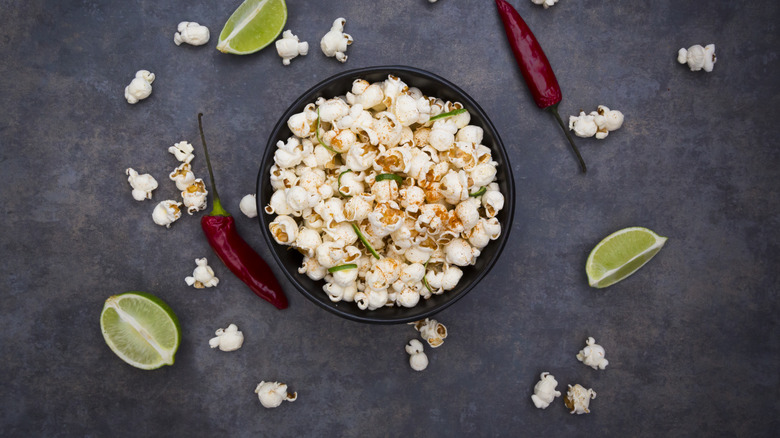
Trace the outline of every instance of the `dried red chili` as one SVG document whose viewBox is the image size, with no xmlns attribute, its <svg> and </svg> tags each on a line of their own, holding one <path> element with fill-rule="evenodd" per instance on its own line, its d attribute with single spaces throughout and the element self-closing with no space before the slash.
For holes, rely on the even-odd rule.
<svg viewBox="0 0 780 438">
<path fill-rule="evenodd" d="M 288 305 L 287 298 L 267 263 L 261 258 L 259 254 L 246 243 L 237 232 L 234 219 L 221 205 L 214 181 L 213 174 L 202 126 L 202 114 L 198 113 L 198 120 L 200 133 L 209 173 L 213 198 L 213 210 L 207 215 L 202 217 L 201 222 L 202 228 L 210 245 L 223 263 L 257 295 L 269 302 L 279 309 L 285 309 Z"/>
<path fill-rule="evenodd" d="M 511 47 L 518 65 L 537 106 L 543 109 L 548 110 L 553 114 L 563 130 L 574 152 L 578 159 L 583 173 L 586 173 L 586 166 L 568 130 L 564 124 L 557 110 L 558 105 L 562 99 L 562 93 L 556 77 L 546 56 L 534 35 L 519 14 L 510 4 L 503 0 L 495 0 Z"/>
</svg>

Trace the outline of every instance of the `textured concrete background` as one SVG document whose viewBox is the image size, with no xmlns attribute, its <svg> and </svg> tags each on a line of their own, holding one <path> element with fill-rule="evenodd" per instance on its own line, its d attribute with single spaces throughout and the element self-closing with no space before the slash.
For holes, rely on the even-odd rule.
<svg viewBox="0 0 780 438">
<path fill-rule="evenodd" d="M 0 11 L 0 198 L 3 210 L 2 255 L 0 436 L 583 436 L 768 436 L 780 427 L 780 341 L 778 293 L 779 155 L 775 120 L 780 101 L 777 23 L 780 11 L 777 1 L 682 0 L 632 1 L 563 0 L 547 11 L 527 0 L 512 0 L 540 40 L 563 86 L 563 116 L 605 104 L 626 114 L 625 126 L 604 140 L 584 139 L 577 141 L 591 170 L 583 177 L 552 117 L 536 108 L 514 64 L 492 0 L 289 1 L 288 27 L 312 45 L 311 53 L 285 68 L 272 48 L 242 58 L 216 52 L 216 35 L 239 1 L 176 1 L 5 0 Z M 512 239 L 493 271 L 473 292 L 437 316 L 451 331 L 443 347 L 427 350 L 431 365 L 421 374 L 410 370 L 403 346 L 417 334 L 410 326 L 370 326 L 340 319 L 303 298 L 276 269 L 292 305 L 282 313 L 256 297 L 216 260 L 202 235 L 198 217 L 184 217 L 167 231 L 151 222 L 152 201 L 134 202 L 123 170 L 128 167 L 154 175 L 160 183 L 154 200 L 178 195 L 166 175 L 176 163 L 166 148 L 185 139 L 199 147 L 196 113 L 203 111 L 223 200 L 246 239 L 270 260 L 256 222 L 239 215 L 238 200 L 253 191 L 260 156 L 276 119 L 298 95 L 323 78 L 346 69 L 383 64 L 407 64 L 440 74 L 464 88 L 491 116 L 510 152 L 518 195 Z M 169 302 L 182 322 L 184 337 L 174 366 L 146 373 L 124 364 L 104 344 L 97 319 L 107 296 L 129 290 L 148 290 Z M 625 226 L 646 226 L 670 238 L 662 253 L 631 278 L 606 290 L 589 289 L 583 269 L 588 252 L 602 237 Z M 529 398 L 540 371 L 552 371 L 561 385 L 579 383 L 598 391 L 590 416 L 570 416 L 559 399 L 545 411 L 534 408 Z M 323 56 L 317 42 L 338 16 L 347 17 L 347 32 L 355 37 L 346 66 Z M 713 73 L 693 72 L 675 62 L 677 49 L 695 44 L 716 43 L 718 60 Z M 300 395 L 297 401 L 269 411 L 261 407 L 253 391 L 259 380 L 282 380 Z M 180 20 L 198 21 L 212 29 L 212 39 L 206 47 L 175 47 L 171 38 Z M 246 333 L 244 348 L 232 354 L 211 350 L 207 342 L 216 329 L 233 321 Z M 156 73 L 153 96 L 132 107 L 123 100 L 123 90 L 139 68 Z M 207 256 L 221 281 L 217 289 L 195 290 L 184 285 L 196 258 Z M 610 366 L 596 372 L 574 359 L 589 335 L 606 348 Z M 205 162 L 197 153 L 194 173 L 206 178 Z"/>
</svg>

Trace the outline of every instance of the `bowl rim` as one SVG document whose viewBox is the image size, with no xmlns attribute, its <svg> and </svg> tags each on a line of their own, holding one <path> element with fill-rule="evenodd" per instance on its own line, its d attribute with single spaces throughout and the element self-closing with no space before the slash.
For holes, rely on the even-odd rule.
<svg viewBox="0 0 780 438">
<path fill-rule="evenodd" d="M 428 71 L 414 67 L 399 65 L 380 65 L 357 68 L 338 73 L 320 81 L 301 94 L 282 114 L 269 135 L 259 168 L 256 186 L 256 200 L 258 212 L 258 221 L 264 238 L 275 261 L 294 288 L 315 304 L 340 317 L 357 322 L 372 324 L 397 324 L 411 322 L 431 317 L 449 307 L 468 293 L 487 275 L 496 263 L 508 241 L 514 216 L 515 193 L 514 180 L 508 154 L 497 129 L 481 106 L 467 93 L 449 80 Z M 470 110 L 478 114 L 483 124 L 482 129 L 491 131 L 494 141 L 491 150 L 500 155 L 504 164 L 507 190 L 504 194 L 506 219 L 501 225 L 502 237 L 490 243 L 497 246 L 494 254 L 481 271 L 476 272 L 468 285 L 447 300 L 428 310 L 408 316 L 385 318 L 372 317 L 372 312 L 367 310 L 362 314 L 355 314 L 332 305 L 313 296 L 320 290 L 313 292 L 304 287 L 292 273 L 287 269 L 274 248 L 277 244 L 270 234 L 265 218 L 264 205 L 261 205 L 261 193 L 267 182 L 264 173 L 265 164 L 272 159 L 278 135 L 286 125 L 289 117 L 311 101 L 322 89 L 335 82 L 349 78 L 357 79 L 364 75 L 378 73 L 385 72 L 402 78 L 405 73 L 426 77 L 443 85 L 462 97 L 462 104 Z"/>
</svg>

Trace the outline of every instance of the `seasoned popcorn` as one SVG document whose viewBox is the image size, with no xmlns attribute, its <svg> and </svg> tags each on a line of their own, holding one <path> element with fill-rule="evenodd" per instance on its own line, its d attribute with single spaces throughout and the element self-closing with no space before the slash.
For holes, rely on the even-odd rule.
<svg viewBox="0 0 780 438">
<path fill-rule="evenodd" d="M 504 206 L 504 198 L 497 183 L 497 164 L 488 145 L 483 145 L 484 130 L 472 124 L 468 111 L 444 114 L 463 109 L 462 104 L 424 95 L 421 90 L 407 85 L 401 78 L 390 75 L 385 80 L 372 83 L 358 78 L 344 96 L 321 97 L 287 120 L 292 136 L 277 143 L 270 179 L 274 192 L 263 211 L 275 217 L 269 226 L 275 242 L 298 250 L 304 257 L 298 272 L 315 280 L 324 280 L 323 291 L 332 302 L 353 302 L 361 309 L 372 310 L 387 306 L 414 307 L 422 300 L 455 289 L 464 274 L 461 268 L 474 265 L 483 248 L 501 235 L 501 225 L 496 217 Z M 443 337 L 429 335 L 431 346 L 441 345 Z M 431 330 L 443 330 L 446 338 L 446 328 L 440 324 Z"/>
</svg>

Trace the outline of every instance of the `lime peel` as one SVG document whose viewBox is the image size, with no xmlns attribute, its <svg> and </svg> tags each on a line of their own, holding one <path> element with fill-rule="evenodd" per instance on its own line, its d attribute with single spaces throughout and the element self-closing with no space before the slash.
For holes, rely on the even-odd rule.
<svg viewBox="0 0 780 438">
<path fill-rule="evenodd" d="M 586 263 L 586 273 L 591 287 L 602 288 L 615 284 L 631 275 L 643 266 L 658 253 L 667 241 L 666 237 L 660 236 L 647 228 L 639 227 L 631 227 L 623 229 L 611 234 L 598 243 L 591 252 Z"/>
<path fill-rule="evenodd" d="M 109 297 L 105 302 L 100 318 L 100 323 L 105 342 L 114 353 L 127 363 L 135 367 L 147 370 L 159 368 L 165 365 L 172 365 L 181 340 L 181 330 L 178 319 L 170 307 L 156 296 L 143 292 L 128 292 Z"/>
<path fill-rule="evenodd" d="M 254 53 L 264 48 L 276 39 L 282 31 L 286 23 L 287 17 L 287 9 L 285 0 L 245 0 L 232 14 L 225 24 L 219 36 L 217 48 L 220 52 L 241 55 Z"/>
</svg>

